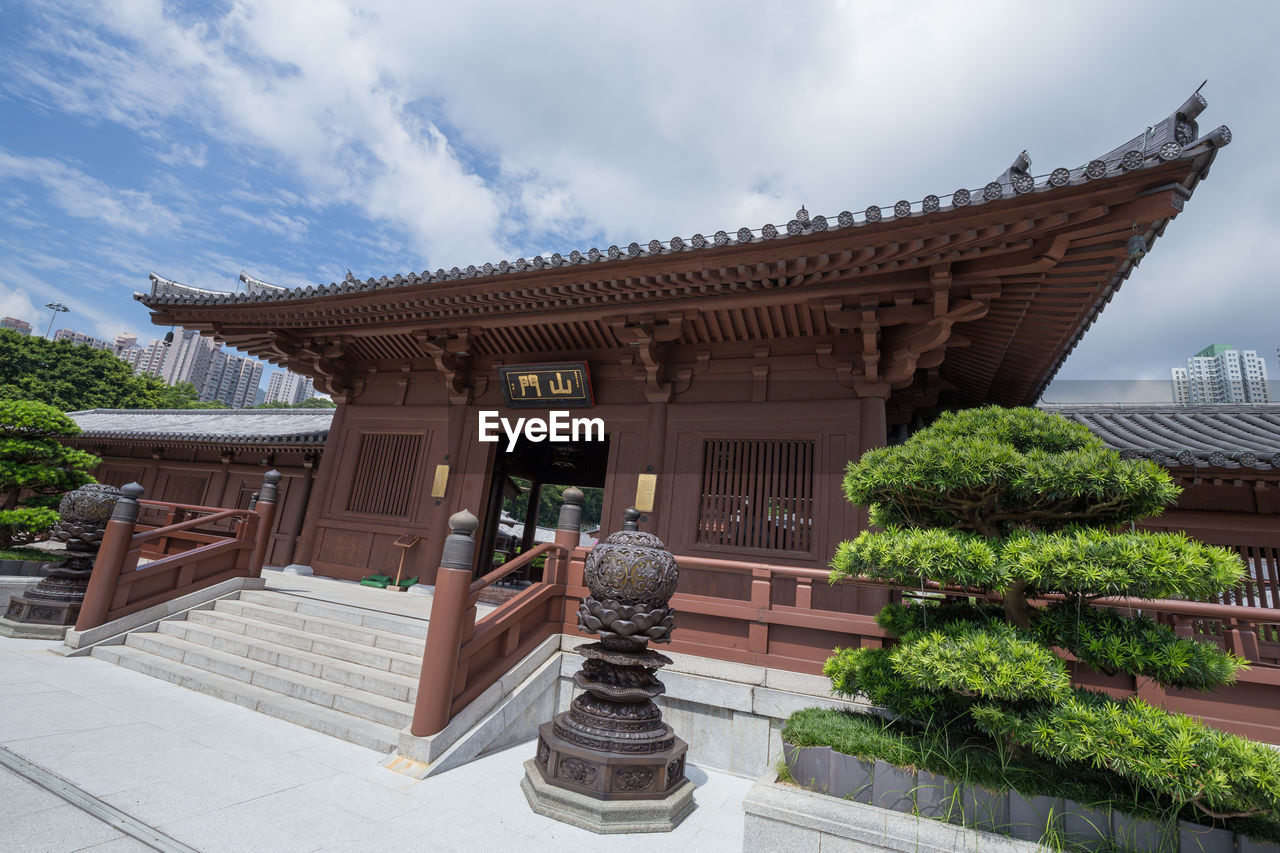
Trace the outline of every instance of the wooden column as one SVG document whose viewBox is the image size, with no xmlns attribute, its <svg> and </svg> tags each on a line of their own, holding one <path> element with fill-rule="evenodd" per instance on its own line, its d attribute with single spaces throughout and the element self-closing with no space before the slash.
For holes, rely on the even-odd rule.
<svg viewBox="0 0 1280 853">
<path fill-rule="evenodd" d="M 294 556 L 298 546 L 315 476 L 315 468 L 318 460 L 316 454 L 307 454 L 302 461 L 306 472 L 296 492 L 291 488 L 291 497 L 288 508 L 290 510 L 286 528 L 282 532 L 286 535 L 278 562 L 285 564 L 294 563 Z"/>
<path fill-rule="evenodd" d="M 259 520 L 256 533 L 256 538 L 249 567 L 249 577 L 260 577 L 262 569 L 272 537 L 278 504 L 278 484 L 283 476 L 277 471 L 273 470 L 266 473 L 254 511 L 258 514 Z"/>
<path fill-rule="evenodd" d="M 220 466 L 212 478 L 206 499 L 207 505 L 221 507 L 232 508 L 225 505 L 224 501 L 227 484 L 229 480 L 229 468 L 234 458 L 234 451 L 224 451 L 220 456 Z"/>
<path fill-rule="evenodd" d="M 468 511 L 464 510 L 449 518 L 451 533 L 446 539 L 439 568 L 436 574 L 434 597 L 414 710 L 410 729 L 413 736 L 422 737 L 440 732 L 448 723 L 458 673 L 459 653 L 466 632 L 465 615 L 475 611 L 467 606 L 471 584 L 475 545 L 474 534 L 480 521 Z"/>
<path fill-rule="evenodd" d="M 325 504 L 330 500 L 333 471 L 340 467 L 337 462 L 341 445 L 345 438 L 344 429 L 348 404 L 339 403 L 335 412 L 325 447 L 330 462 L 321 469 L 315 491 L 315 502 L 309 502 L 304 513 L 302 527 L 293 562 L 309 566 L 317 537 L 318 521 Z"/>
<path fill-rule="evenodd" d="M 139 483 L 131 483 L 121 488 L 122 497 L 117 500 L 112 516 L 107 524 L 102 543 L 97 554 L 90 579 L 75 627 L 76 631 L 83 631 L 105 624 L 114 597 L 117 583 L 130 549 L 139 509 L 138 499 L 145 491 Z"/>
</svg>

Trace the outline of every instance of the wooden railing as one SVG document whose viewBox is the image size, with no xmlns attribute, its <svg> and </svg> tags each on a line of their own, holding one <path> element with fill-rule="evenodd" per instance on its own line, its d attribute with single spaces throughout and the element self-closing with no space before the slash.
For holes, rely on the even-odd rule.
<svg viewBox="0 0 1280 853">
<path fill-rule="evenodd" d="M 149 559 L 155 559 L 235 537 L 244 516 L 231 514 L 221 508 L 139 499 L 139 515 L 134 531 L 160 531 L 159 535 L 146 540 L 142 548 L 142 555 Z M 189 525 L 183 523 L 189 521 L 197 522 Z"/>
<path fill-rule="evenodd" d="M 77 631 L 84 631 L 120 617 L 162 603 L 231 578 L 260 576 L 277 504 L 279 473 L 273 470 L 266 475 L 260 499 L 254 509 L 223 509 L 147 502 L 152 506 L 168 506 L 197 511 L 200 515 L 160 527 L 138 530 L 137 520 L 141 506 L 142 487 L 135 483 L 125 486 L 106 529 L 76 625 Z M 139 568 L 139 561 L 144 554 L 164 555 L 177 542 L 185 546 Z M 221 537 L 206 532 L 210 525 L 221 523 L 230 525 L 229 534 Z"/>
<path fill-rule="evenodd" d="M 546 639 L 561 632 L 567 558 L 571 547 L 578 545 L 581 493 L 567 492 L 554 542 L 540 545 L 473 581 L 471 567 L 474 560 L 476 517 L 465 510 L 449 518 L 450 528 L 438 572 L 411 731 L 417 737 L 439 733 L 454 715 L 504 676 L 513 666 Z M 545 555 L 543 577 L 477 622 L 476 605 L 483 589 Z"/>
<path fill-rule="evenodd" d="M 474 581 L 471 575 L 476 518 L 468 513 L 455 516 L 437 584 L 412 733 L 421 736 L 435 733 L 545 638 L 556 633 L 583 636 L 577 626 L 577 608 L 589 593 L 583 577 L 588 548 L 577 546 L 578 507 L 566 503 L 556 543 L 542 546 Z M 671 651 L 816 675 L 835 647 L 878 647 L 893 641 L 873 618 L 885 604 L 914 592 L 864 578 L 829 583 L 826 570 L 692 556 L 675 556 L 682 578 L 670 603 L 678 616 Z M 1234 684 L 1209 693 L 1160 688 L 1147 679 L 1097 673 L 1064 654 L 1076 684 L 1120 697 L 1135 695 L 1174 711 L 1191 714 L 1225 730 L 1280 744 L 1280 623 L 1280 609 L 1216 603 L 1118 598 L 1093 601 L 1092 605 L 1143 613 L 1172 626 L 1179 635 L 1217 644 L 1251 662 Z M 481 589 L 544 552 L 548 556 L 545 577 L 477 622 L 475 605 Z M 932 583 L 923 590 L 930 594 L 973 596 L 972 590 L 941 589 Z"/>
</svg>

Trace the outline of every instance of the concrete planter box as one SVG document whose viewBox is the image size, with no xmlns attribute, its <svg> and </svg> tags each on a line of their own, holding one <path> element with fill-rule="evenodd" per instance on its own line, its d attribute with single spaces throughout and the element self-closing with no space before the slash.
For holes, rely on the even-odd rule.
<svg viewBox="0 0 1280 853">
<path fill-rule="evenodd" d="M 947 777 L 922 770 L 917 775 L 916 801 L 917 811 L 922 817 L 954 823 L 961 823 L 963 816 L 963 790 Z"/>
<path fill-rule="evenodd" d="M 760 807 L 743 806 L 748 815 L 747 850 L 815 850 L 833 847 L 873 850 L 1035 850 L 1051 829 L 1080 849 L 1097 850 L 1120 848 L 1142 853 L 1280 853 L 1280 844 L 1255 841 L 1227 830 L 1180 822 L 1163 823 L 1066 799 L 987 790 L 977 785 L 959 785 L 936 773 L 904 770 L 881 760 L 871 762 L 838 753 L 827 747 L 800 747 L 783 742 L 783 757 L 794 779 L 804 790 L 777 784 L 772 773 L 761 777 L 747 799 Z M 838 831 L 837 815 L 852 822 Z M 873 828 L 883 828 L 884 837 L 874 838 Z"/>
<path fill-rule="evenodd" d="M 876 763 L 859 759 L 855 757 L 832 751 L 831 758 L 831 771 L 829 795 L 862 803 L 871 803 L 873 796 L 873 783 Z"/>
<path fill-rule="evenodd" d="M 771 772 L 760 778 L 744 800 L 744 852 L 749 853 L 768 853 L 830 850 L 889 851 L 896 853 L 951 853 L 976 850 L 985 853 L 1035 853 L 1039 848 L 1036 844 L 825 795 L 773 781 L 777 775 Z"/>
<path fill-rule="evenodd" d="M 877 760 L 874 764 L 873 786 L 871 804 L 881 808 L 908 814 L 915 813 L 915 793 L 917 786 L 917 775 L 915 771 L 907 771 L 881 760 Z"/>
<path fill-rule="evenodd" d="M 1065 798 L 1063 804 L 1061 828 L 1064 837 L 1081 848 L 1088 850 L 1101 850 L 1107 845 L 1111 836 L 1111 812 L 1109 807 L 1090 807 Z"/>
</svg>

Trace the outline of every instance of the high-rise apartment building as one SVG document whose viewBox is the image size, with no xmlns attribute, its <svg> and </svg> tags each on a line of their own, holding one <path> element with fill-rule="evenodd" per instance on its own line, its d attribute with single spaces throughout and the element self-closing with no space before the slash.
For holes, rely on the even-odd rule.
<svg viewBox="0 0 1280 853">
<path fill-rule="evenodd" d="M 243 408 L 253 404 L 258 390 L 263 369 L 262 362 L 217 350 L 211 355 L 204 383 L 197 386 L 198 396 L 201 401 L 219 400 L 232 408 Z"/>
<path fill-rule="evenodd" d="M 168 346 L 160 376 L 167 384 L 172 385 L 182 382 L 191 382 L 196 388 L 198 392 L 204 385 L 207 379 L 213 354 L 220 351 L 220 347 L 215 340 L 203 336 L 192 330 L 183 330 L 176 333 L 172 342 Z"/>
<path fill-rule="evenodd" d="M 161 375 L 168 349 L 163 340 L 156 339 L 145 347 L 139 346 L 132 346 L 121 351 L 117 356 L 133 368 L 135 374 L 149 374 L 157 376 Z"/>
<path fill-rule="evenodd" d="M 24 335 L 29 335 L 33 329 L 30 323 L 20 319 L 7 316 L 0 320 L 0 329 L 8 329 Z"/>
<path fill-rule="evenodd" d="M 286 370 L 281 370 L 272 374 L 268 382 L 264 403 L 281 402 L 290 405 L 295 405 L 315 395 L 312 378 L 304 377 Z"/>
<path fill-rule="evenodd" d="M 98 349 L 113 352 L 114 348 L 111 342 L 68 329 L 60 329 L 55 332 L 53 341 L 67 340 L 76 345 L 86 345 Z"/>
<path fill-rule="evenodd" d="M 1228 345 L 1217 344 L 1209 346 L 1188 359 L 1186 368 L 1172 368 L 1173 401 L 1185 405 L 1220 403 L 1264 403 L 1269 401 L 1265 361 L 1252 350 L 1239 351 Z"/>
<path fill-rule="evenodd" d="M 119 357 L 126 351 L 137 346 L 137 335 L 130 333 L 123 333 L 116 335 L 114 342 L 114 353 Z"/>
</svg>

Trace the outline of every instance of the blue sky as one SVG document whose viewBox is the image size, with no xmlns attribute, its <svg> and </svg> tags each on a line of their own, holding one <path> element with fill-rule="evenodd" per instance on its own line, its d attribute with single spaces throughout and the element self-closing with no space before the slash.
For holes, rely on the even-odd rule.
<svg viewBox="0 0 1280 853">
<path fill-rule="evenodd" d="M 1280 8 L 1268 3 L 1165 3 L 1139 10 L 1108 3 L 652 3 L 641 6 L 578 2 L 456 4 L 312 2 L 160 3 L 0 2 L 0 311 L 45 329 L 50 299 L 73 307 L 57 324 L 104 337 L 131 330 L 145 341 L 161 334 L 130 294 L 145 289 L 150 271 L 197 286 L 233 290 L 240 271 L 286 286 L 337 281 L 350 269 L 361 278 L 788 221 L 800 205 L 826 215 L 985 184 L 1027 147 L 1037 174 L 1086 162 L 1167 116 L 1207 77 L 1202 131 L 1227 123 L 1235 136 L 1190 204 L 1070 357 L 1061 378 L 1164 379 L 1170 366 L 1213 341 L 1260 350 L 1274 378 L 1280 335 L 1273 201 L 1280 196 L 1280 67 L 1272 43 Z"/>
</svg>

